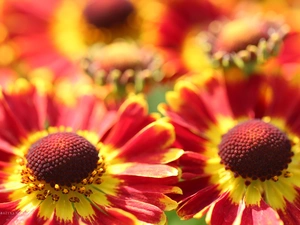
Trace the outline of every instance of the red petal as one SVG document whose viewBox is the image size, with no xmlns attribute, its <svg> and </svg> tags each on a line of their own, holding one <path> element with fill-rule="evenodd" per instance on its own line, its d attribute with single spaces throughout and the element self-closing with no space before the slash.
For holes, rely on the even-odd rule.
<svg viewBox="0 0 300 225">
<path fill-rule="evenodd" d="M 298 134 L 300 134 L 300 130 L 299 128 L 300 122 L 300 118 L 298 113 L 300 109 L 300 94 L 299 89 L 297 85 L 292 85 L 291 86 L 292 82 L 286 82 L 283 77 L 277 76 L 272 76 L 270 80 L 270 85 L 272 89 L 272 100 L 270 103 L 268 113 L 271 117 L 275 117 L 283 118 L 287 123 L 288 127 Z M 293 96 L 293 100 L 291 102 L 291 96 Z"/>
<path fill-rule="evenodd" d="M 182 181 L 176 184 L 182 191 L 184 193 L 181 195 L 177 195 L 173 197 L 172 198 L 178 201 L 182 201 L 184 202 L 188 200 L 189 198 L 195 194 L 200 190 L 210 185 L 209 180 L 210 180 L 210 176 L 205 176 L 198 178 L 200 177 L 190 180 Z"/>
<path fill-rule="evenodd" d="M 137 223 L 131 218 L 126 216 L 122 210 L 114 208 L 106 208 L 106 212 L 107 212 L 115 218 L 115 222 L 114 222 L 115 224 L 117 220 L 118 222 L 116 223 L 120 223 L 118 224 L 122 225 L 124 224 L 133 225 Z"/>
<path fill-rule="evenodd" d="M 156 120 L 152 117 L 147 115 L 147 109 L 145 103 L 142 99 L 137 97 L 137 99 L 129 99 L 123 103 L 119 111 L 119 116 L 117 120 L 118 121 L 112 129 L 110 133 L 103 143 L 110 144 L 116 147 L 122 146 L 142 129 L 150 123 Z"/>
<path fill-rule="evenodd" d="M 0 161 L 0 170 L 3 170 L 5 168 L 9 168 L 13 166 L 14 166 L 14 164 L 6 162 Z M 1 153 L 0 155 L 1 157 Z"/>
<path fill-rule="evenodd" d="M 131 162 L 152 163 L 160 163 L 164 161 L 165 156 L 169 153 L 171 154 L 172 150 L 167 148 L 174 142 L 175 137 L 174 130 L 172 125 L 164 122 L 154 122 L 147 126 L 139 132 L 131 139 L 120 149 L 120 154 L 116 157 L 121 158 L 125 158 L 127 162 L 133 161 Z M 177 159 L 181 155 L 177 154 L 175 149 L 174 152 L 174 159 L 173 160 Z"/>
<path fill-rule="evenodd" d="M 94 96 L 89 95 L 85 95 L 77 99 L 77 104 L 74 106 L 67 106 L 62 104 L 50 102 L 50 114 L 54 114 L 57 116 L 51 118 L 50 125 L 59 126 L 71 127 L 75 130 L 86 130 L 93 131 L 99 134 L 99 138 L 102 138 L 115 123 L 117 115 L 115 110 L 108 111 L 108 110 L 104 104 L 104 102 L 98 99 Z"/>
<path fill-rule="evenodd" d="M 11 110 L 9 106 L 5 100 L 1 98 L 0 103 L 0 120 L 1 126 L 0 133 L 0 137 L 4 140 L 15 146 L 19 145 L 21 139 L 26 137 L 27 133 L 22 125 L 15 115 L 16 112 L 16 115 L 18 111 L 17 110 L 14 114 Z M 20 110 L 24 110 L 26 109 L 22 109 Z"/>
<path fill-rule="evenodd" d="M 177 109 L 173 109 L 169 106 L 165 106 L 165 114 L 170 117 L 172 121 L 185 127 L 188 128 L 194 132 L 199 132 L 207 129 L 210 123 L 216 121 L 214 114 L 210 112 L 208 107 L 198 93 L 195 92 L 199 90 L 194 87 L 190 87 L 191 84 L 188 85 L 184 83 L 177 88 L 180 99 L 175 99 L 181 104 Z M 172 111 L 176 110 L 176 112 Z"/>
<path fill-rule="evenodd" d="M 241 224 L 253 225 L 262 224 L 282 225 L 282 221 L 280 220 L 279 216 L 276 211 L 269 206 L 262 200 L 261 199 L 260 206 L 256 205 L 252 205 L 246 206 L 246 207 L 243 212 L 241 220 Z"/>
<path fill-rule="evenodd" d="M 2 139 L 0 139 L 0 157 L 1 161 L 8 162 L 12 159 L 13 155 L 14 157 L 15 155 L 13 151 L 13 146 L 7 142 Z"/>
<path fill-rule="evenodd" d="M 280 49 L 279 61 L 284 64 L 288 63 L 299 62 L 300 60 L 300 50 L 298 45 L 295 45 L 295 43 L 299 43 L 300 41 L 300 34 L 295 32 L 288 34 L 284 40 L 284 44 L 282 46 L 281 51 Z"/>
<path fill-rule="evenodd" d="M 92 221 L 82 219 L 82 221 L 86 223 L 86 224 L 97 225 L 113 225 L 111 224 L 118 225 L 133 225 L 137 223 L 135 223 L 135 219 L 131 214 L 130 216 L 127 212 L 123 212 L 123 210 L 114 208 L 104 208 L 100 206 L 96 207 L 93 207 L 94 211 L 95 211 L 95 215 Z"/>
<path fill-rule="evenodd" d="M 94 98 L 85 96 L 87 97 L 82 97 L 79 101 L 79 103 L 76 109 L 76 111 L 81 110 L 81 117 L 82 121 L 78 125 L 81 129 L 92 131 L 98 133 L 100 138 L 105 135 L 112 126 L 116 123 L 117 119 L 117 112 L 114 110 L 108 110 L 103 101 L 95 99 Z M 78 108 L 85 107 L 86 111 L 80 109 Z M 75 117 L 78 121 L 80 118 Z"/>
<path fill-rule="evenodd" d="M 245 77 L 245 75 L 239 73 L 234 69 L 231 74 L 226 74 L 226 77 L 230 77 L 232 78 L 226 81 L 227 94 L 229 102 L 234 118 L 236 118 L 247 115 L 253 118 L 254 108 L 255 110 L 255 117 L 263 117 L 266 107 L 265 102 L 259 102 L 260 98 L 259 99 L 261 83 L 264 79 L 264 76 L 259 76 L 254 74 L 249 77 Z M 232 75 L 236 77 L 231 77 Z"/>
<path fill-rule="evenodd" d="M 9 202 L 11 199 L 9 197 L 12 192 L 11 190 L 4 189 L 6 188 L 2 186 L 4 185 L 0 185 L 0 204 L 2 203 Z"/>
<path fill-rule="evenodd" d="M 162 193 L 152 191 L 140 190 L 139 190 L 132 187 L 124 186 L 123 186 L 119 189 L 118 194 L 118 198 L 124 199 L 128 199 L 140 201 L 146 203 L 150 203 L 148 204 L 154 205 L 158 207 L 162 210 L 166 210 L 167 205 L 166 205 L 164 201 L 163 200 L 167 197 Z"/>
<path fill-rule="evenodd" d="M 206 218 L 211 221 L 210 222 L 209 224 L 214 225 L 229 225 L 233 224 L 233 223 L 236 218 L 238 211 L 238 205 L 233 203 L 232 202 L 229 197 L 229 194 L 227 193 L 220 197 L 213 207 L 213 209 L 211 213 L 210 218 Z"/>
<path fill-rule="evenodd" d="M 46 97 L 40 94 L 33 86 L 29 86 L 27 91 L 21 91 L 21 93 L 16 93 L 10 94 L 2 93 L 10 109 L 15 115 L 18 120 L 26 130 L 28 132 L 36 131 L 39 130 L 43 130 L 46 119 Z"/>
<path fill-rule="evenodd" d="M 229 100 L 228 99 L 227 91 L 225 85 L 223 84 L 222 74 L 221 76 L 222 78 L 218 78 L 216 73 L 216 76 L 209 80 L 205 83 L 205 91 L 202 91 L 201 87 L 199 88 L 199 92 L 198 94 L 207 108 L 207 111 L 212 115 L 214 115 L 216 111 L 217 112 L 221 115 L 229 117 L 232 117 L 232 111 Z"/>
<path fill-rule="evenodd" d="M 205 165 L 206 159 L 203 155 L 194 152 L 190 152 L 186 151 L 180 158 L 179 160 L 179 164 L 182 169 L 182 179 L 189 179 L 194 178 L 198 176 L 203 175 L 203 170 Z"/>
<path fill-rule="evenodd" d="M 192 132 L 191 131 L 191 130 L 185 127 L 179 125 L 175 123 L 173 123 L 174 129 L 175 127 L 176 139 L 174 145 L 174 146 L 178 148 L 183 149 L 186 151 L 192 151 L 200 153 L 204 151 L 205 150 L 205 146 L 204 144 L 206 141 L 206 139 Z"/>
<path fill-rule="evenodd" d="M 7 178 L 11 175 L 10 174 L 6 172 L 2 171 L 0 171 L 0 184 L 4 182 L 3 181 L 7 180 L 5 179 Z M 1 166 L 1 161 L 0 164 Z"/>
<path fill-rule="evenodd" d="M 97 102 L 90 116 L 90 119 L 88 125 L 87 130 L 96 132 L 98 135 L 100 139 L 107 134 L 109 130 L 113 127 L 117 120 L 117 113 L 115 110 L 107 111 L 107 110 L 102 103 L 103 102 Z"/>
<path fill-rule="evenodd" d="M 27 218 L 24 225 L 28 225 L 41 224 L 45 224 L 46 220 L 45 220 L 38 216 L 39 208 L 36 208 L 36 209 L 32 214 L 31 216 Z"/>
<path fill-rule="evenodd" d="M 178 174 L 178 170 L 173 167 L 165 165 L 153 164 L 149 164 L 135 163 L 131 165 L 123 171 L 118 171 L 115 173 L 122 175 L 138 176 L 145 177 L 161 178 L 166 177 L 175 176 L 175 178 Z"/>
<path fill-rule="evenodd" d="M 174 1 L 168 6 L 167 10 L 163 15 L 160 21 L 158 36 L 159 34 L 158 44 L 165 47 L 169 47 L 181 49 L 181 46 L 185 36 L 189 33 L 189 29 L 193 29 L 195 27 L 199 27 L 203 26 L 210 21 L 216 19 L 219 15 L 221 13 L 219 8 L 216 8 L 212 3 L 208 1 L 203 1 L 191 0 L 187 2 L 185 1 Z"/>
<path fill-rule="evenodd" d="M 286 201 L 286 207 L 284 211 L 283 210 L 279 210 L 278 213 L 280 217 L 285 225 L 298 225 L 300 220 L 300 209 L 293 203 L 289 203 L 291 202 Z"/>
<path fill-rule="evenodd" d="M 19 210 L 17 210 L 17 208 L 19 201 L 14 201 L 10 202 L 5 202 L 0 203 L 0 221 L 2 222 L 6 222 L 3 224 L 9 224 L 11 221 L 16 220 L 15 217 L 18 217 L 19 214 L 21 214 Z M 13 224 L 15 223 L 10 223 Z M 15 224 L 17 224 L 16 222 Z"/>
<path fill-rule="evenodd" d="M 38 20 L 41 24 L 40 25 L 44 24 L 48 22 L 47 18 L 50 18 L 53 14 L 54 9 L 58 6 L 56 1 L 51 1 L 44 3 L 32 1 L 33 0 L 26 1 L 26 7 L 24 4 L 20 4 L 20 2 L 16 0 L 13 0 L 8 3 L 3 5 L 6 7 L 4 7 L 5 13 L 16 13 L 23 14 L 25 18 L 25 16 L 29 17 L 26 21 L 27 23 L 30 22 L 33 24 L 26 24 L 27 26 L 21 29 L 16 29 L 12 31 L 16 32 L 20 32 L 18 33 L 24 32 L 25 34 L 30 33 L 32 33 L 27 29 L 31 29 L 36 28 Z"/>
<path fill-rule="evenodd" d="M 130 175 L 114 175 L 117 177 L 122 180 L 123 180 L 125 186 L 126 185 L 130 186 L 144 184 L 149 186 L 154 185 L 154 186 L 161 185 L 171 185 L 171 186 L 178 182 L 178 176 L 164 177 L 160 178 L 154 177 L 145 177 Z"/>
<path fill-rule="evenodd" d="M 96 103 L 96 98 L 93 96 L 83 96 L 76 101 L 78 101 L 75 107 L 69 107 L 62 105 L 57 105 L 57 109 L 60 113 L 60 117 L 58 119 L 57 124 L 53 124 L 57 126 L 63 125 L 61 126 L 71 127 L 75 130 L 83 130 L 87 128 L 89 123 L 89 120 Z"/>
<path fill-rule="evenodd" d="M 210 185 L 205 188 L 200 190 L 196 193 L 188 198 L 184 199 L 181 203 L 180 201 L 179 207 L 177 211 L 177 213 L 181 218 L 185 219 L 189 219 L 191 218 L 205 208 L 218 199 L 220 193 L 217 189 L 217 185 Z"/>
<path fill-rule="evenodd" d="M 182 192 L 176 187 L 176 188 L 173 186 L 161 184 L 157 184 L 149 182 L 149 184 L 132 184 L 129 186 L 128 184 L 128 187 L 132 188 L 135 190 L 142 192 L 144 191 L 150 193 L 161 193 L 166 194 L 177 193 L 177 194 Z M 124 185 L 125 189 L 127 186 Z M 122 185 L 121 190 L 123 187 Z"/>
<path fill-rule="evenodd" d="M 114 197 L 110 196 L 109 200 L 115 207 L 120 208 L 135 215 L 138 219 L 145 222 L 150 223 L 156 224 L 160 222 L 164 213 L 162 210 L 155 206 L 144 202 L 130 199 L 119 199 L 118 197 Z"/>
<path fill-rule="evenodd" d="M 299 91 L 298 87 L 292 87 L 290 83 L 286 82 L 286 80 L 279 76 L 274 76 L 269 79 L 269 84 L 272 89 L 272 100 L 270 104 L 268 113 L 272 116 L 275 116 L 288 117 L 289 113 L 294 111 L 294 107 L 298 105 L 299 99 Z M 290 101 L 290 96 L 293 96 L 293 101 Z"/>
</svg>

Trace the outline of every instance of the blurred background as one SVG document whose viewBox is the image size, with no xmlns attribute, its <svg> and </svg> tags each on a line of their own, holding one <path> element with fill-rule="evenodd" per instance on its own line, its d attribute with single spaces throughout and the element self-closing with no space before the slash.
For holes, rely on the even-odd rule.
<svg viewBox="0 0 300 225">
<path fill-rule="evenodd" d="M 299 58 L 297 51 L 299 47 L 299 36 L 292 36 L 300 31 L 300 1 L 296 0 L 243 0 L 110 0 L 0 0 L 0 84 L 3 89 L 13 87 L 15 81 L 21 77 L 35 83 L 37 76 L 55 84 L 58 99 L 63 102 L 84 91 L 85 85 L 92 85 L 99 98 L 103 98 L 111 107 L 115 107 L 130 93 L 145 93 L 148 99 L 150 112 L 156 112 L 158 104 L 165 101 L 165 93 L 173 88 L 175 82 L 217 68 L 221 69 L 238 68 L 248 74 L 277 54 L 282 42 L 289 33 L 292 48 L 285 48 L 289 53 L 289 58 L 277 57 L 282 61 L 297 65 Z M 173 212 L 167 212 L 169 224 L 198 225 L 205 224 L 205 219 L 182 221 Z M 277 68 L 271 59 L 265 69 L 271 72 Z M 288 69 L 298 71 L 298 65 Z M 236 52 L 236 58 L 230 57 Z M 266 40 L 262 44 L 261 39 Z"/>
</svg>

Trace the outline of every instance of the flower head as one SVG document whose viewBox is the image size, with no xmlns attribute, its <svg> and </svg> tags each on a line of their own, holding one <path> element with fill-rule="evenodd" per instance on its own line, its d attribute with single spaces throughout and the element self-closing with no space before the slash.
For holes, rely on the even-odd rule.
<svg viewBox="0 0 300 225">
<path fill-rule="evenodd" d="M 3 6 L 4 22 L 8 27 L 8 31 L 12 38 L 16 39 L 24 55 L 31 58 L 33 53 L 43 58 L 44 66 L 51 62 L 49 58 L 53 60 L 61 60 L 65 57 L 70 60 L 76 60 L 83 55 L 90 45 L 99 42 L 109 43 L 116 38 L 123 37 L 137 38 L 139 27 L 137 24 L 135 4 L 128 0 L 110 0 L 96 1 L 92 0 L 86 1 L 74 1 L 66 0 L 38 2 L 31 0 L 26 0 L 26 7 L 17 1 L 5 2 Z M 26 21 L 26 26 L 23 30 L 18 27 L 18 20 Z M 43 51 L 39 50 L 40 46 L 43 46 Z"/>
<path fill-rule="evenodd" d="M 246 70 L 251 70 L 247 67 L 253 67 L 253 65 L 264 63 L 269 58 L 278 54 L 280 46 L 289 29 L 280 16 L 279 16 L 272 13 L 264 15 L 249 15 L 245 17 L 240 17 L 227 21 L 212 21 L 207 32 L 203 32 L 199 34 L 200 42 L 205 42 L 205 47 L 215 64 L 222 67 L 236 66 Z"/>
<path fill-rule="evenodd" d="M 179 160 L 179 165 L 182 170 L 182 180 L 179 184 L 183 191 L 183 196 L 178 197 L 179 205 L 177 212 L 181 219 L 200 218 L 206 215 L 206 222 L 213 225 L 224 224 L 297 224 L 299 213 L 300 181 L 299 172 L 299 140 L 300 136 L 298 111 L 299 107 L 299 76 L 295 77 L 289 81 L 278 75 L 268 76 L 256 75 L 246 78 L 241 74 L 236 73 L 234 78 L 217 74 L 207 77 L 202 83 L 196 84 L 185 81 L 178 82 L 174 91 L 167 95 L 168 104 L 160 106 L 161 110 L 168 116 L 176 131 L 176 138 L 175 145 L 185 150 L 184 154 Z"/>
<path fill-rule="evenodd" d="M 173 186 L 177 179 L 178 170 L 168 164 L 182 155 L 182 150 L 170 148 L 174 140 L 173 126 L 154 114 L 148 115 L 146 103 L 142 96 L 132 96 L 116 110 L 108 110 L 102 100 L 90 93 L 78 96 L 75 104 L 67 105 L 57 101 L 52 93 L 44 92 L 20 78 L 11 89 L 2 91 L 0 101 L 1 125 L 3 129 L 0 133 L 1 151 L 0 207 L 1 211 L 0 219 L 9 223 L 42 224 L 50 223 L 61 224 L 134 224 L 144 223 L 155 224 L 165 224 L 166 220 L 164 211 L 176 208 L 177 203 L 165 195 L 171 193 L 180 193 L 180 189 Z"/>
<path fill-rule="evenodd" d="M 107 45 L 97 45 L 92 48 L 89 55 L 84 59 L 82 64 L 84 69 L 96 84 L 101 86 L 106 85 L 111 87 L 111 94 L 114 94 L 116 98 L 123 98 L 130 93 L 136 93 L 145 92 L 157 83 L 171 80 L 178 76 L 165 68 L 165 61 L 162 54 L 157 50 L 152 47 L 146 45 L 142 45 L 134 42 L 124 41 L 119 40 Z"/>
<path fill-rule="evenodd" d="M 205 68 L 210 66 L 209 60 L 207 58 L 204 51 L 202 50 L 194 39 L 195 35 L 207 27 L 210 22 L 225 14 L 219 8 L 214 6 L 209 0 L 205 0 L 201 1 L 195 0 L 186 1 L 182 0 L 174 0 L 164 1 L 158 0 L 161 8 L 156 19 L 152 21 L 153 25 L 148 28 L 148 35 L 144 38 L 146 42 L 150 42 L 159 47 L 165 52 L 170 68 L 177 70 L 189 71 L 187 70 L 196 68 Z"/>
</svg>

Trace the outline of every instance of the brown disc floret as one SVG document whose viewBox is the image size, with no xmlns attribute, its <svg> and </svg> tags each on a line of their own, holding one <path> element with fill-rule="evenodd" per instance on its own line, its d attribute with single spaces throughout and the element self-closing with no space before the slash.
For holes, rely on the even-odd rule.
<svg viewBox="0 0 300 225">
<path fill-rule="evenodd" d="M 272 177 L 281 175 L 283 170 L 287 168 L 293 154 L 291 150 L 291 144 L 286 134 L 271 124 L 258 120 L 254 119 L 239 124 L 232 128 L 223 136 L 220 144 L 218 153 L 221 158 L 221 163 L 225 165 L 225 168 L 234 172 L 236 176 L 241 176 L 245 178 L 259 179 L 263 181 L 267 179 L 271 179 Z"/>
<path fill-rule="evenodd" d="M 47 182 L 52 185 L 56 184 L 63 185 L 70 185 L 75 182 L 79 182 L 88 176 L 97 166 L 97 162 L 99 158 L 98 153 L 94 145 L 93 145 L 83 137 L 71 132 L 57 132 L 49 135 L 39 140 L 31 146 L 26 156 L 27 162 L 27 166 L 32 172 L 38 180 Z"/>
</svg>

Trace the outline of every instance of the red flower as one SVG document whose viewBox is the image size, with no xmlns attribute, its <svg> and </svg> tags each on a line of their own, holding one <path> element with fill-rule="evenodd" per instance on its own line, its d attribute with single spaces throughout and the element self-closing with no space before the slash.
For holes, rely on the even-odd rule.
<svg viewBox="0 0 300 225">
<path fill-rule="evenodd" d="M 153 43 L 160 48 L 165 51 L 165 57 L 167 58 L 170 68 L 179 71 L 186 71 L 195 67 L 203 69 L 203 68 L 210 67 L 210 63 L 205 54 L 205 52 L 198 44 L 194 37 L 201 31 L 207 29 L 208 24 L 212 21 L 227 14 L 227 13 L 214 5 L 210 1 L 206 0 L 201 1 L 195 0 L 186 1 L 182 0 L 171 0 L 167 1 L 159 1 L 164 3 L 156 19 L 152 21 L 153 25 L 152 27 L 148 28 L 151 32 L 144 38 L 151 43 Z"/>
<path fill-rule="evenodd" d="M 71 62 L 75 62 L 86 54 L 86 50 L 93 44 L 99 42 L 110 42 L 116 38 L 123 37 L 136 38 L 139 28 L 136 24 L 135 19 L 131 18 L 136 16 L 134 4 L 127 0 L 80 1 L 60 0 L 39 2 L 32 0 L 27 0 L 21 3 L 13 0 L 14 1 L 5 1 L 3 5 L 3 22 L 7 28 L 9 37 L 16 45 L 20 53 L 20 57 L 26 61 L 31 66 L 35 68 L 45 66 L 52 69 L 58 75 L 74 74 L 74 66 Z"/>
<path fill-rule="evenodd" d="M 186 81 L 182 81 L 177 84 L 174 91 L 167 95 L 167 105 L 161 106 L 162 111 L 168 116 L 176 131 L 176 146 L 184 149 L 185 153 L 179 160 L 179 164 L 182 170 L 182 180 L 179 184 L 183 191 L 183 195 L 179 199 L 178 215 L 183 219 L 200 218 L 206 215 L 206 222 L 213 225 L 226 224 L 298 224 L 298 219 L 300 215 L 299 206 L 300 191 L 299 162 L 299 141 L 300 133 L 299 124 L 300 120 L 299 113 L 300 97 L 299 86 L 299 76 L 296 76 L 289 82 L 281 76 L 270 76 L 252 75 L 248 79 L 233 72 L 232 77 L 215 74 L 204 81 L 202 79 L 202 85 L 194 85 Z"/>
<path fill-rule="evenodd" d="M 173 209 L 177 207 L 177 203 L 165 195 L 169 193 L 180 193 L 180 189 L 173 186 L 178 174 L 177 168 L 166 165 L 182 155 L 182 150 L 169 147 L 174 142 L 174 133 L 172 125 L 159 118 L 156 114 L 147 115 L 147 105 L 142 96 L 133 96 L 126 100 L 118 110 L 108 110 L 102 101 L 89 93 L 77 97 L 74 104 L 67 106 L 56 101 L 57 96 L 40 87 L 36 88 L 23 79 L 19 79 L 12 88 L 1 93 L 0 106 L 0 122 L 2 128 L 0 132 L 1 157 L 0 168 L 0 207 L 1 211 L 0 220 L 9 223 L 40 224 L 48 223 L 53 224 L 137 224 L 141 222 L 152 224 L 165 224 L 166 218 L 164 211 Z"/>
</svg>

